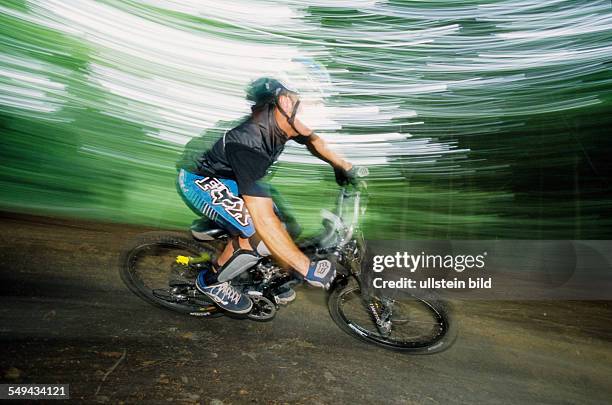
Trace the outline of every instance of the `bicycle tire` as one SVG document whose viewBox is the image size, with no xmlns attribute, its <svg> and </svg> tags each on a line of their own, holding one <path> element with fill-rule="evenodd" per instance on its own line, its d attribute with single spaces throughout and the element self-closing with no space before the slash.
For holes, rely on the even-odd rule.
<svg viewBox="0 0 612 405">
<path fill-rule="evenodd" d="M 187 305 L 168 301 L 155 296 L 152 290 L 146 288 L 143 284 L 138 282 L 132 271 L 132 267 L 136 258 L 138 253 L 147 248 L 162 247 L 173 247 L 191 253 L 189 254 L 215 253 L 216 247 L 211 242 L 199 242 L 184 234 L 176 232 L 155 231 L 139 235 L 127 244 L 122 251 L 119 261 L 119 271 L 121 279 L 131 292 L 150 304 L 172 311 L 189 315 L 208 318 L 213 317 L 222 316 L 223 312 L 221 311 L 212 303 L 206 306 L 199 306 L 194 303 Z"/>
<path fill-rule="evenodd" d="M 403 342 L 395 342 L 385 338 L 376 333 L 368 333 L 367 329 L 347 319 L 342 310 L 342 300 L 350 293 L 362 297 L 358 282 L 352 281 L 344 285 L 337 286 L 330 294 L 328 300 L 328 309 L 333 320 L 344 332 L 359 340 L 391 350 L 414 354 L 432 354 L 441 352 L 452 346 L 457 336 L 457 326 L 452 315 L 452 309 L 449 303 L 439 298 L 433 291 L 418 290 L 409 292 L 405 291 L 401 292 L 423 303 L 424 307 L 433 313 L 443 324 L 443 333 L 428 342 Z M 365 305 L 362 310 L 367 311 Z"/>
</svg>

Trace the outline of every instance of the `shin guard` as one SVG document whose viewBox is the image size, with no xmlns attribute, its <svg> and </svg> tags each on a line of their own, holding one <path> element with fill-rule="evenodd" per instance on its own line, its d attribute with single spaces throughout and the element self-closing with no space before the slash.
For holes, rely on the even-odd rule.
<svg viewBox="0 0 612 405">
<path fill-rule="evenodd" d="M 219 282 L 224 282 L 232 279 L 256 264 L 261 258 L 256 251 L 244 249 L 240 248 L 238 240 L 236 238 L 232 243 L 234 248 L 234 252 L 227 262 L 222 265 L 218 270 L 217 278 Z"/>
</svg>

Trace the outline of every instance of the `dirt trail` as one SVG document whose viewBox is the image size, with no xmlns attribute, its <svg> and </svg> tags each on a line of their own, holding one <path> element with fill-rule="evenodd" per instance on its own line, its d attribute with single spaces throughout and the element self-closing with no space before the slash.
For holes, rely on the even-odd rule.
<svg viewBox="0 0 612 405">
<path fill-rule="evenodd" d="M 598 404 L 612 399 L 612 305 L 608 302 L 456 302 L 456 311 L 460 324 L 460 336 L 452 349 L 434 356 L 407 356 L 369 346 L 347 336 L 334 325 L 327 312 L 324 294 L 317 290 L 298 288 L 298 300 L 282 310 L 272 322 L 260 323 L 223 318 L 207 320 L 181 316 L 148 305 L 126 291 L 117 274 L 116 262 L 121 243 L 142 230 L 133 227 L 4 214 L 0 219 L 0 337 L 2 348 L 0 360 L 1 379 L 5 382 L 70 383 L 71 399 L 83 402 L 133 403 L 137 401 L 222 404 L 259 403 L 267 404 L 286 403 L 323 404 L 331 403 L 396 404 L 513 403 Z M 101 381 L 118 361 L 116 368 Z"/>
</svg>

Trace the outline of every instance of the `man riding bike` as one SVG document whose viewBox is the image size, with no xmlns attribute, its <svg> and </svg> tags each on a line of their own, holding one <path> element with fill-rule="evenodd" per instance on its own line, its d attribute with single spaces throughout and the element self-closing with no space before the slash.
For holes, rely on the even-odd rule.
<svg viewBox="0 0 612 405">
<path fill-rule="evenodd" d="M 254 265 L 264 256 L 273 255 L 278 260 L 299 273 L 310 284 L 328 289 L 336 274 L 335 265 L 328 260 L 311 260 L 299 250 L 282 221 L 283 216 L 272 199 L 269 187 L 258 182 L 283 151 L 286 142 L 291 139 L 306 146 L 312 154 L 330 164 L 334 168 L 338 184 L 345 185 L 355 177 L 356 168 L 329 149 L 324 141 L 299 120 L 300 101 L 298 92 L 277 80 L 268 78 L 262 78 L 251 83 L 248 98 L 255 103 L 249 117 L 239 125 L 228 131 L 209 149 L 195 154 L 192 170 L 180 169 L 178 182 L 181 193 L 191 208 L 211 219 L 224 228 L 233 236 L 210 270 L 201 270 L 196 279 L 196 288 L 211 298 L 223 309 L 235 313 L 249 313 L 253 304 L 250 298 L 231 285 L 230 280 Z M 295 293 L 291 289 L 284 294 L 288 301 L 295 297 Z"/>
</svg>

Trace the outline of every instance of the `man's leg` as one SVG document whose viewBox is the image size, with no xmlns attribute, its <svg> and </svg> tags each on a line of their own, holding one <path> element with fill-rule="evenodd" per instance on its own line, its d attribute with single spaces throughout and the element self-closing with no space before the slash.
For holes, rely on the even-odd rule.
<svg viewBox="0 0 612 405">
<path fill-rule="evenodd" d="M 271 254 L 256 234 L 243 201 L 239 196 L 235 181 L 227 179 L 218 179 L 200 176 L 181 170 L 179 177 L 180 190 L 188 203 L 200 213 L 205 215 L 236 236 L 225 248 L 211 271 L 204 270 L 199 273 L 196 279 L 196 286 L 198 290 L 213 299 L 220 307 L 231 312 L 240 313 L 246 313 L 250 311 L 253 303 L 249 297 L 231 285 L 229 281 L 256 264 L 262 257 Z M 242 212 L 235 209 L 241 206 Z"/>
<path fill-rule="evenodd" d="M 248 238 L 237 236 L 228 242 L 211 271 L 206 274 L 204 280 L 206 284 L 213 285 L 218 282 L 224 282 L 232 279 L 253 266 L 263 257 L 271 255 L 263 241 L 256 234 Z M 298 281 L 294 280 L 280 287 L 275 294 L 278 303 L 283 304 L 287 304 L 296 298 L 296 292 L 290 287 Z"/>
<path fill-rule="evenodd" d="M 248 296 L 242 293 L 230 284 L 231 280 L 255 265 L 261 260 L 262 256 L 268 256 L 269 252 L 261 240 L 255 234 L 248 238 L 240 236 L 236 236 L 225 246 L 224 250 L 210 270 L 201 272 L 198 276 L 196 282 L 196 286 L 200 291 L 213 299 L 221 307 L 231 312 L 238 313 L 245 313 L 249 312 L 252 306 L 252 301 Z"/>
<path fill-rule="evenodd" d="M 237 195 L 237 185 L 233 181 L 202 176 L 182 170 L 179 173 L 178 184 L 180 193 L 190 208 L 214 222 L 232 234 L 244 234 L 249 235 L 254 233 L 254 229 L 251 223 L 244 224 L 244 218 L 249 216 L 246 211 L 241 213 L 225 208 L 239 206 L 242 201 Z M 253 303 L 248 296 L 232 286 L 228 281 L 230 273 L 226 273 L 219 279 L 215 271 L 201 270 L 196 278 L 196 288 L 201 292 L 209 297 L 222 308 L 228 311 L 236 313 L 247 313 L 251 310 Z M 256 263 L 255 257 L 241 256 L 235 263 L 247 268 Z M 246 266 L 244 261 L 245 257 L 255 263 Z M 228 265 L 231 258 L 224 257 Z"/>
</svg>

